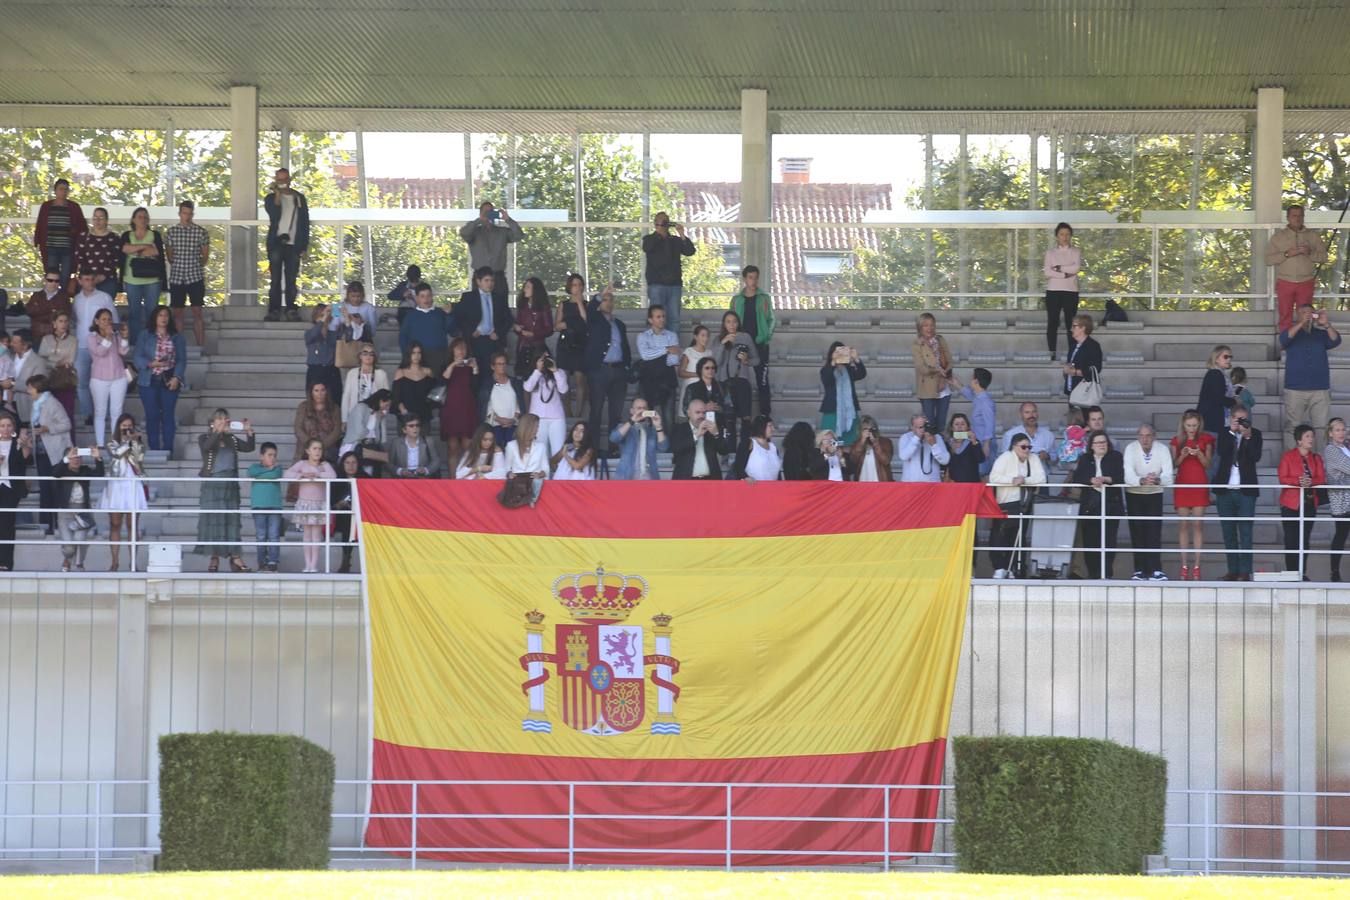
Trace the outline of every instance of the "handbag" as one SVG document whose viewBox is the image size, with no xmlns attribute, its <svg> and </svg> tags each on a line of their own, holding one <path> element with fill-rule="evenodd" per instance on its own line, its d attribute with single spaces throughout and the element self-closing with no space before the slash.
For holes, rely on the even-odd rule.
<svg viewBox="0 0 1350 900">
<path fill-rule="evenodd" d="M 447 385 L 441 384 L 432 388 L 427 395 L 427 401 L 429 405 L 437 407 L 443 406 L 446 399 Z"/>
<path fill-rule="evenodd" d="M 347 369 L 357 367 L 360 362 L 359 356 L 360 348 L 363 342 L 346 339 L 338 339 L 335 349 L 335 364 L 338 368 Z"/>
<path fill-rule="evenodd" d="M 516 509 L 530 504 L 533 497 L 533 485 L 534 477 L 532 473 L 517 473 L 508 477 L 502 490 L 498 493 L 497 498 L 503 507 L 510 509 Z"/>
<path fill-rule="evenodd" d="M 138 371 L 134 364 L 129 363 L 125 363 L 124 366 L 125 377 L 128 385 L 136 383 L 138 375 Z"/>
<path fill-rule="evenodd" d="M 1090 381 L 1085 379 L 1073 388 L 1069 396 L 1069 405 L 1080 407 L 1100 406 L 1104 397 L 1104 387 L 1101 382 L 1099 369 L 1094 368 L 1090 370 L 1094 375 L 1094 380 Z"/>
<path fill-rule="evenodd" d="M 138 278 L 158 278 L 160 274 L 160 268 L 159 257 L 146 257 L 137 255 L 130 258 L 130 271 L 132 276 Z"/>
<path fill-rule="evenodd" d="M 52 368 L 49 378 L 49 385 L 52 390 L 69 390 L 76 389 L 78 385 L 78 379 L 76 371 L 73 366 L 60 364 Z"/>
</svg>

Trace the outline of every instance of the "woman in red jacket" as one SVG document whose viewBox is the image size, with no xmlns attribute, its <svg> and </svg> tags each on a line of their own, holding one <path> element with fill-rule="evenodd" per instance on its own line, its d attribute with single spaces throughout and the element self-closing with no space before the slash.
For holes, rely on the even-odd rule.
<svg viewBox="0 0 1350 900">
<path fill-rule="evenodd" d="M 1326 484 L 1326 470 L 1322 457 L 1313 450 L 1316 433 L 1313 427 L 1305 424 L 1294 428 L 1295 448 L 1286 452 L 1281 458 L 1278 468 L 1279 483 L 1288 486 L 1279 494 L 1284 536 L 1286 570 L 1304 571 L 1303 580 L 1311 580 L 1306 573 L 1306 565 L 1300 565 L 1310 547 L 1310 539 L 1318 505 L 1317 486 Z M 1300 508 L 1303 518 L 1301 547 L 1299 523 Z"/>
</svg>

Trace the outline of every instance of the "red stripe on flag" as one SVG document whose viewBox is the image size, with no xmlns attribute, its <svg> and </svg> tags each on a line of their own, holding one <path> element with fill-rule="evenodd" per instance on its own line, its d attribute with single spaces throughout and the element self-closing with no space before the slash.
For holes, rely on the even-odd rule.
<svg viewBox="0 0 1350 900">
<path fill-rule="evenodd" d="M 857 754 L 724 760 L 631 760 L 513 755 L 434 750 L 374 742 L 374 779 L 786 783 L 791 784 L 941 784 L 945 739 L 911 747 Z M 578 786 L 572 795 L 575 813 L 615 818 L 574 819 L 572 832 L 577 864 L 723 865 L 726 851 L 726 790 L 723 786 L 664 787 L 645 785 L 628 787 Z M 417 806 L 419 814 L 550 815 L 549 819 L 419 819 L 418 857 L 466 862 L 567 863 L 569 791 L 565 785 L 428 785 L 418 787 Z M 878 862 L 885 843 L 885 821 L 847 822 L 732 822 L 734 865 L 794 865 Z M 732 816 L 885 819 L 884 793 L 881 789 L 744 787 L 732 789 Z M 371 812 L 394 817 L 371 819 L 365 836 L 368 847 L 408 848 L 411 838 L 411 812 L 411 786 L 387 785 L 373 788 Z M 932 851 L 933 823 L 891 823 L 890 848 L 893 860 Z M 939 792 L 932 790 L 891 790 L 890 818 L 929 819 L 936 817 Z M 622 819 L 620 815 L 707 816 L 706 820 Z M 530 853 L 493 852 L 493 847 L 540 848 L 557 852 Z M 468 853 L 437 853 L 434 848 L 474 848 Z M 810 851 L 836 851 L 843 856 L 812 855 Z M 755 851 L 790 851 L 783 856 Z M 614 853 L 616 849 L 651 852 Z"/>
<path fill-rule="evenodd" d="M 374 479 L 358 481 L 360 515 L 364 522 L 413 529 L 449 532 L 611 538 L 702 538 L 767 537 L 888 531 L 959 525 L 967 514 L 998 518 L 1003 516 L 986 485 L 950 483 L 938 484 L 802 482 L 759 483 L 691 481 L 679 482 L 621 481 L 549 482 L 535 508 L 507 510 L 493 500 L 501 484 L 487 481 Z M 709 510 L 735 508 L 735 516 L 709 515 Z"/>
</svg>

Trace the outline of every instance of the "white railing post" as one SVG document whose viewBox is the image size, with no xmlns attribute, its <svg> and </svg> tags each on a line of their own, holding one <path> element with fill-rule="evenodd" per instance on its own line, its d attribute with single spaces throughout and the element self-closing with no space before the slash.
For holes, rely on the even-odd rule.
<svg viewBox="0 0 1350 900">
<path fill-rule="evenodd" d="M 1106 509 L 1111 485 L 1104 485 L 1101 494 L 1101 500 L 1099 514 L 1099 571 L 1098 580 L 1104 580 L 1108 578 L 1106 563 Z"/>
<path fill-rule="evenodd" d="M 574 867 L 575 843 L 575 782 L 569 782 L 568 787 L 568 870 L 572 871 Z"/>
<path fill-rule="evenodd" d="M 414 781 L 412 785 L 411 805 L 410 858 L 412 871 L 417 869 L 418 823 L 418 782 Z"/>
<path fill-rule="evenodd" d="M 1212 874 L 1211 829 L 1212 819 L 1210 815 L 1210 802 L 1212 794 L 1207 791 L 1202 796 L 1203 817 L 1204 853 L 1204 871 L 1206 875 Z"/>
<path fill-rule="evenodd" d="M 884 833 L 883 838 L 883 871 L 889 872 L 890 842 L 890 786 L 888 785 L 883 788 L 884 793 L 883 800 L 884 805 L 883 814 Z"/>
<path fill-rule="evenodd" d="M 732 785 L 728 783 L 725 787 L 726 819 L 725 826 L 725 870 L 730 871 L 732 867 Z"/>
<path fill-rule="evenodd" d="M 1300 492 L 1299 500 L 1298 533 L 1298 573 L 1301 581 L 1305 576 L 1306 570 L 1304 553 L 1306 548 L 1304 539 L 1305 527 L 1306 492 Z"/>
<path fill-rule="evenodd" d="M 1150 227 L 1151 239 L 1151 277 L 1150 310 L 1156 309 L 1156 305 L 1159 287 L 1159 280 L 1158 276 L 1160 252 L 1160 237 L 1159 226 L 1155 224 Z"/>
<path fill-rule="evenodd" d="M 101 874 L 101 782 L 95 782 L 94 789 L 94 874 Z"/>
<path fill-rule="evenodd" d="M 133 502 L 129 518 L 130 525 L 129 526 L 130 533 L 129 537 L 130 553 L 129 571 L 135 572 L 137 563 L 137 541 L 138 519 L 137 515 L 136 504 Z M 143 484 L 138 483 L 133 486 L 135 489 L 144 490 Z"/>
</svg>

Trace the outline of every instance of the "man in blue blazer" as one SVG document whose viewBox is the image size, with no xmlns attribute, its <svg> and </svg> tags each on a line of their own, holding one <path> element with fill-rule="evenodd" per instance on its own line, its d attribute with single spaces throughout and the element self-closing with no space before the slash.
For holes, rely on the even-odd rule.
<svg viewBox="0 0 1350 900">
<path fill-rule="evenodd" d="M 591 300 L 590 324 L 584 356 L 584 367 L 591 394 L 590 401 L 589 432 L 598 447 L 603 435 L 610 459 L 618 457 L 618 448 L 608 440 L 610 434 L 618 425 L 621 419 L 631 363 L 631 354 L 624 323 L 614 314 L 612 286 L 607 286 L 601 294 Z M 607 426 L 601 431 L 601 413 L 606 406 L 608 410 Z"/>
<path fill-rule="evenodd" d="M 490 266 L 483 266 L 474 271 L 474 289 L 463 293 L 454 310 L 454 317 L 463 337 L 469 342 L 472 354 L 478 359 L 480 372 L 488 372 L 493 354 L 506 349 L 506 335 L 510 333 L 514 324 L 514 320 L 507 297 L 493 295 L 495 276 Z"/>
</svg>

